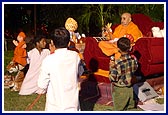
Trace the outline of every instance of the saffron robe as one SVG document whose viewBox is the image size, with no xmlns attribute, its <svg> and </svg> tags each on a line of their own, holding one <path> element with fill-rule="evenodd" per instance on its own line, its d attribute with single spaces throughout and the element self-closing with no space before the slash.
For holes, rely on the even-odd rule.
<svg viewBox="0 0 168 115">
<path fill-rule="evenodd" d="M 25 41 L 21 41 L 23 42 L 19 42 L 18 45 L 18 47 L 17 45 L 14 51 L 14 56 L 12 60 L 12 61 L 22 65 L 23 66 L 25 66 L 27 63 L 26 58 L 27 54 L 26 53 L 26 49 L 21 47 L 25 44 L 26 44 Z"/>
<path fill-rule="evenodd" d="M 127 25 L 129 26 L 124 26 L 120 24 L 118 27 L 117 26 L 113 34 L 112 35 L 113 40 L 115 38 L 120 38 L 124 36 L 124 35 L 131 34 L 133 36 L 134 40 L 135 43 L 139 38 L 141 38 L 143 36 L 142 33 L 137 26 L 138 25 L 136 25 L 132 22 L 131 22 Z M 110 56 L 114 54 L 115 54 L 115 57 L 116 59 L 120 57 L 120 53 L 118 52 L 117 45 L 109 42 L 107 41 L 100 41 L 98 45 L 102 51 L 105 55 Z"/>
</svg>

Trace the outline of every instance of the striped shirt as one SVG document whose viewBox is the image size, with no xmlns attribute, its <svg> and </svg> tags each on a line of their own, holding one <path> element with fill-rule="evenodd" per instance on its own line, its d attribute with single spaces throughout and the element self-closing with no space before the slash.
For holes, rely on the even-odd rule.
<svg viewBox="0 0 168 115">
<path fill-rule="evenodd" d="M 114 85 L 121 87 L 130 86 L 131 84 L 131 79 L 134 75 L 134 73 L 137 69 L 138 67 L 138 63 L 136 58 L 135 57 L 128 54 L 123 54 L 125 55 L 122 55 L 119 59 L 115 60 L 114 65 L 109 67 L 110 71 L 109 77 L 110 81 L 114 83 Z"/>
</svg>

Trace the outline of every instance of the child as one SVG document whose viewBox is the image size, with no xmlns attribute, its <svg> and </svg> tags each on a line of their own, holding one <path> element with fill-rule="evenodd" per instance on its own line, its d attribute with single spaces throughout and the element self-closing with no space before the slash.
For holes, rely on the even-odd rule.
<svg viewBox="0 0 168 115">
<path fill-rule="evenodd" d="M 133 90 L 131 82 L 132 77 L 134 76 L 134 72 L 137 70 L 138 66 L 138 64 L 136 58 L 130 55 L 129 52 L 131 48 L 131 44 L 129 39 L 125 37 L 121 37 L 117 42 L 117 46 L 119 50 L 120 54 L 121 52 L 121 57 L 118 59 L 114 60 L 114 57 L 111 57 L 110 63 L 109 66 L 110 71 L 109 78 L 112 83 L 113 90 L 112 95 L 114 102 L 114 110 L 120 110 L 120 111 L 129 109 L 134 108 L 135 104 L 133 98 Z"/>
<path fill-rule="evenodd" d="M 17 37 L 17 40 L 19 41 L 13 40 L 13 42 L 16 47 L 14 51 L 14 56 L 12 60 L 12 62 L 17 63 L 19 67 L 19 70 L 23 69 L 24 67 L 27 63 L 26 58 L 27 54 L 26 53 L 26 48 L 25 50 L 26 46 L 25 40 L 26 36 L 24 32 L 20 32 Z"/>
</svg>

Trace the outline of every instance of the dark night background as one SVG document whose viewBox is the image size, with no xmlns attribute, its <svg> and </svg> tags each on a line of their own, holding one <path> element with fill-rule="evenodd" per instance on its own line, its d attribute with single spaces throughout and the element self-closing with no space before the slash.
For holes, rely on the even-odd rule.
<svg viewBox="0 0 168 115">
<path fill-rule="evenodd" d="M 22 30 L 26 33 L 28 37 L 31 37 L 35 35 L 38 31 L 42 31 L 43 33 L 47 35 L 55 28 L 62 26 L 64 26 L 65 22 L 68 17 L 73 17 L 78 23 L 78 30 L 77 30 L 80 34 L 85 33 L 87 37 L 88 36 L 97 36 L 101 31 L 101 27 L 109 22 L 113 22 L 113 25 L 116 24 L 120 23 L 120 15 L 124 12 L 130 12 L 131 14 L 138 13 L 142 13 L 147 15 L 151 17 L 153 21 L 164 21 L 164 4 L 4 4 L 4 28 L 5 38 L 8 39 L 16 39 L 18 32 Z M 100 16 L 104 16 L 103 24 L 102 22 Z"/>
</svg>

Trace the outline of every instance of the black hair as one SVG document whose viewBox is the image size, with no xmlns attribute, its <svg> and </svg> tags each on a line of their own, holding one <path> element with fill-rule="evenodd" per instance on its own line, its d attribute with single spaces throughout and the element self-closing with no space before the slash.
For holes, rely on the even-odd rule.
<svg viewBox="0 0 168 115">
<path fill-rule="evenodd" d="M 121 37 L 117 42 L 117 47 L 123 52 L 128 52 L 129 51 L 131 47 L 130 40 L 129 39 L 125 37 Z"/>
<path fill-rule="evenodd" d="M 67 48 L 68 46 L 69 40 L 70 42 L 70 34 L 68 30 L 63 27 L 61 27 L 59 28 L 54 30 L 52 37 L 53 42 L 57 49 L 58 48 Z"/>
<path fill-rule="evenodd" d="M 46 38 L 46 36 L 42 34 L 37 34 L 34 38 L 33 43 L 36 47 L 36 43 L 39 42 L 44 38 Z"/>
</svg>

